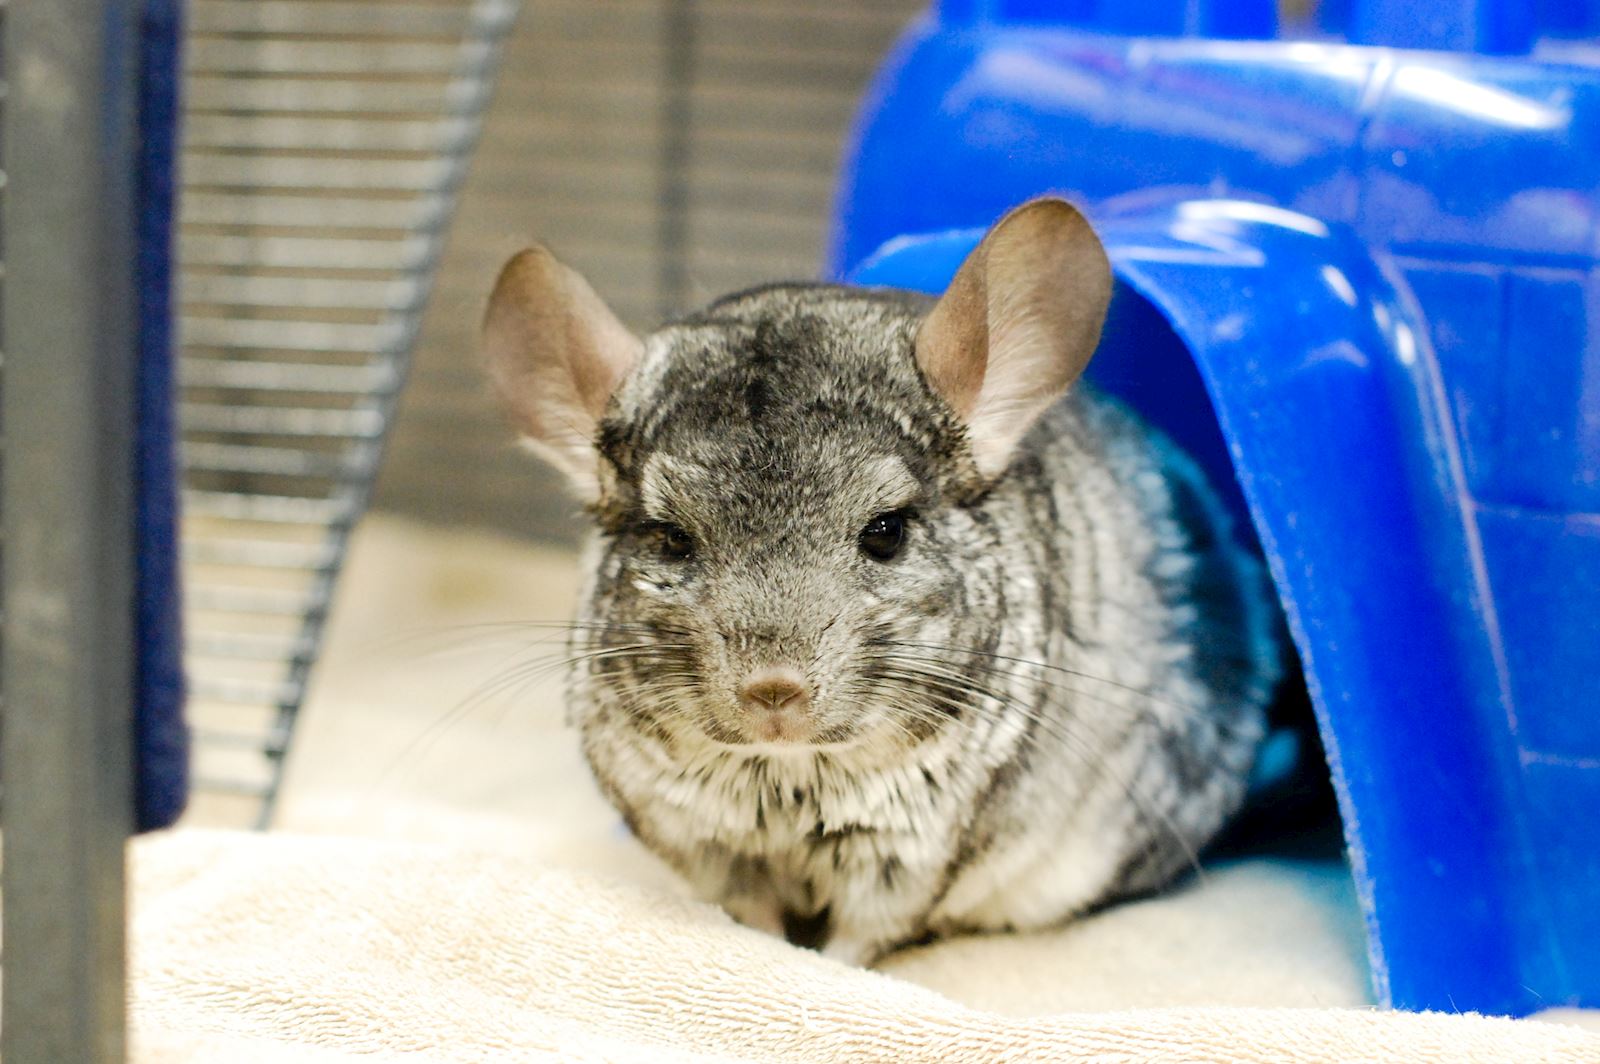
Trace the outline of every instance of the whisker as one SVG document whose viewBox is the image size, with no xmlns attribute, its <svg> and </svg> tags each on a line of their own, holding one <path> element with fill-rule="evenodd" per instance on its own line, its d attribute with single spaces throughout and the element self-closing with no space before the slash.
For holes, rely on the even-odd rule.
<svg viewBox="0 0 1600 1064">
<path fill-rule="evenodd" d="M 1014 656 L 943 644 L 906 641 L 884 640 L 885 645 L 899 646 L 983 658 L 989 662 L 1030 667 L 1110 686 L 1138 695 L 1154 703 L 1183 712 L 1202 710 L 1204 706 L 1178 702 L 1160 698 L 1134 685 L 1059 665 Z M 1001 674 L 1005 673 L 1005 665 L 979 663 L 973 665 Z"/>
<path fill-rule="evenodd" d="M 990 715 L 991 722 L 1008 713 L 1021 713 L 1024 719 L 1036 726 L 1032 739 L 1036 746 L 1042 734 L 1061 742 L 1090 768 L 1106 775 L 1121 788 L 1138 814 L 1151 826 L 1165 831 L 1181 850 L 1186 862 L 1203 881 L 1204 875 L 1197 852 L 1166 811 L 1149 803 L 1149 796 L 1139 793 L 1134 781 L 1111 770 L 1086 737 L 1070 729 L 1070 721 L 1046 715 L 1038 710 L 1018 703 L 966 677 L 950 674 L 946 676 L 923 674 L 915 667 L 898 674 L 892 669 L 882 672 L 885 677 L 923 683 L 950 693 L 934 693 L 930 697 L 952 709 Z M 959 696 L 975 694 L 997 704 L 991 706 Z"/>
<path fill-rule="evenodd" d="M 480 622 L 436 627 L 393 634 L 373 642 L 374 649 L 396 649 L 416 644 L 452 638 L 457 639 L 457 645 L 448 649 L 458 649 L 469 640 L 476 640 L 485 633 L 512 635 L 534 632 L 540 635 L 539 642 L 547 642 L 562 635 L 615 632 L 642 635 L 662 635 L 684 638 L 692 634 L 686 630 L 645 622 L 592 622 L 577 620 L 526 619 L 492 622 Z"/>
<path fill-rule="evenodd" d="M 687 649 L 689 644 L 635 643 L 556 655 L 542 654 L 530 660 L 518 662 L 499 672 L 433 721 L 399 751 L 379 777 L 379 782 L 389 778 L 398 767 L 414 757 L 422 757 L 446 730 L 494 698 L 527 689 L 546 677 L 565 668 L 590 662 L 631 656 L 643 661 L 659 655 Z"/>
<path fill-rule="evenodd" d="M 1101 679 L 1135 697 L 1139 701 L 1131 702 L 1069 684 L 1059 677 L 1037 675 L 1030 678 L 1030 682 L 1039 683 L 1057 692 L 1135 714 L 1140 719 L 1164 727 L 1168 722 L 1163 716 L 1153 711 L 1155 707 L 1167 708 L 1184 717 L 1206 712 L 1208 707 L 1196 704 L 1178 702 L 1156 696 L 1132 686 Z M 883 659 L 915 663 L 918 669 L 932 665 L 940 667 L 947 678 L 960 682 L 973 682 L 970 674 L 948 671 L 949 662 L 942 658 L 929 658 L 913 655 L 883 654 Z M 1008 678 L 1016 675 L 1006 666 L 979 661 L 972 663 L 971 668 L 991 678 Z M 1094 680 L 1098 679 L 1091 674 L 1081 673 L 1074 678 Z M 996 697 L 1006 697 L 997 692 L 990 692 Z"/>
</svg>

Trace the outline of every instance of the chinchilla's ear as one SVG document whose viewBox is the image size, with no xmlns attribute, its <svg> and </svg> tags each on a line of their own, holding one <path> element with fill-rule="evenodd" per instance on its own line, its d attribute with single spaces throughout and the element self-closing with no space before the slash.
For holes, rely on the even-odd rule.
<svg viewBox="0 0 1600 1064">
<path fill-rule="evenodd" d="M 616 317 L 582 277 L 538 245 L 515 255 L 501 271 L 489 303 L 483 327 L 483 346 L 489 374 L 498 394 L 525 439 L 567 474 L 584 501 L 593 502 L 599 495 L 598 460 L 595 439 L 598 423 L 616 389 L 640 358 L 643 344 Z"/>
<path fill-rule="evenodd" d="M 1101 243 L 1081 213 L 1062 199 L 1040 198 L 1012 210 L 994 226 L 963 263 L 945 293 L 919 327 L 915 340 L 915 358 L 934 390 L 948 402 L 967 427 L 978 470 L 987 480 L 1004 471 L 1018 442 L 1044 410 L 1061 397 L 1083 371 L 1097 345 L 1113 287 L 1110 266 Z"/>
</svg>

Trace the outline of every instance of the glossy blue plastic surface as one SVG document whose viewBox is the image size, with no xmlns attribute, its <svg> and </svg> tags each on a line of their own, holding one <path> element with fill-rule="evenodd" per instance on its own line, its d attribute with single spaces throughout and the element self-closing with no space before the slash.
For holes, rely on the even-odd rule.
<svg viewBox="0 0 1600 1064">
<path fill-rule="evenodd" d="M 903 38 L 868 98 L 838 199 L 832 271 L 859 281 L 939 291 L 986 226 L 1020 200 L 1054 191 L 1085 205 L 1101 230 L 1122 283 L 1093 375 L 1197 452 L 1249 515 L 1275 577 L 1307 674 L 1341 801 L 1380 1000 L 1404 1007 L 1522 1013 L 1557 1005 L 1600 1003 L 1600 343 L 1600 46 L 1554 39 L 1594 31 L 1593 9 L 1561 4 L 1359 2 L 1324 6 L 1324 27 L 1370 43 L 1474 48 L 1485 55 L 1310 42 L 1127 36 L 1127 8 L 1101 19 L 1093 4 L 951 1 Z M 1266 36 L 1248 5 L 1188 3 L 1155 31 Z"/>
</svg>

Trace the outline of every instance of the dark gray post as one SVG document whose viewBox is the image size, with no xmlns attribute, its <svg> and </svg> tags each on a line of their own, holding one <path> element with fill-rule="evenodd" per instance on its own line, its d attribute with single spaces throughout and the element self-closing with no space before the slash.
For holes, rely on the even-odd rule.
<svg viewBox="0 0 1600 1064">
<path fill-rule="evenodd" d="M 38 0 L 7 5 L 3 22 L 6 95 L 0 150 L 7 181 L 0 208 L 5 268 L 0 324 L 3 376 L 0 520 L 3 524 L 3 724 L 0 728 L 0 822 L 3 826 L 3 1001 L 0 1005 L 0 1055 L 9 1064 L 118 1061 L 124 1053 L 124 843 L 131 826 L 130 720 L 133 671 L 132 381 L 135 352 L 133 205 L 137 5 L 116 0 Z"/>
</svg>

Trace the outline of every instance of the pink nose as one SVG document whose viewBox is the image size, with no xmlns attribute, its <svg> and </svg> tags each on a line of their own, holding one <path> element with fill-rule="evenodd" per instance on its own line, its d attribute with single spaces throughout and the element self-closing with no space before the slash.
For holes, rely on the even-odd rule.
<svg viewBox="0 0 1600 1064">
<path fill-rule="evenodd" d="M 746 710 L 776 712 L 783 710 L 802 710 L 809 702 L 802 674 L 794 669 L 783 667 L 759 669 L 752 673 L 740 687 L 739 696 L 742 705 Z"/>
</svg>

